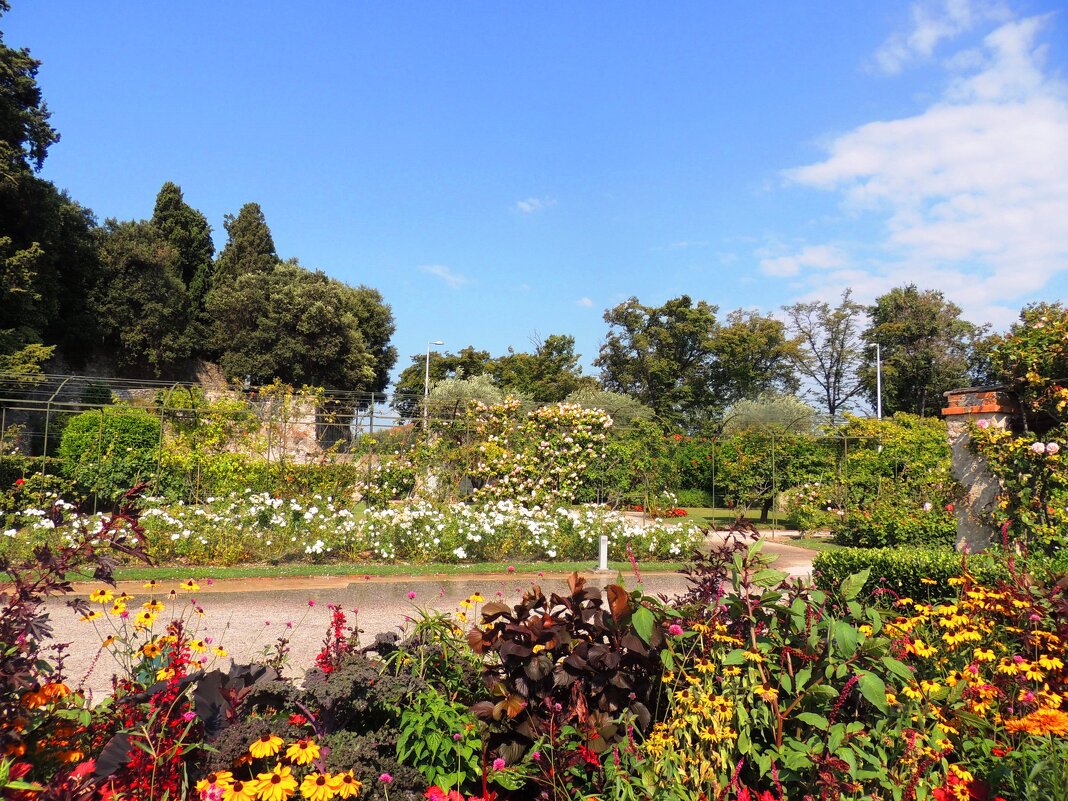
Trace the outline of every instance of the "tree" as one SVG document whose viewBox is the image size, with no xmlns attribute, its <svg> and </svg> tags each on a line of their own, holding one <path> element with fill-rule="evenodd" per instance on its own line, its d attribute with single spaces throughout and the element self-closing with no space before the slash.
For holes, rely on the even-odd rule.
<svg viewBox="0 0 1068 801">
<path fill-rule="evenodd" d="M 754 398 L 766 394 L 789 394 L 797 391 L 798 383 L 794 368 L 797 350 L 796 344 L 786 337 L 783 323 L 771 317 L 741 309 L 729 313 L 725 325 L 718 326 L 712 340 L 713 360 L 711 374 L 715 403 L 713 409 L 716 414 L 722 414 L 728 406 L 744 398 Z"/>
<path fill-rule="evenodd" d="M 811 434 L 816 430 L 817 411 L 794 395 L 765 395 L 755 399 L 743 399 L 732 406 L 727 412 L 722 429 L 723 436 L 731 436 L 745 431 L 773 429 L 786 432 Z"/>
<path fill-rule="evenodd" d="M 960 318 L 961 308 L 945 300 L 941 292 L 933 290 L 921 291 L 912 284 L 896 288 L 877 298 L 869 310 L 870 324 L 863 336 L 868 345 L 864 352 L 863 378 L 866 393 L 874 406 L 876 398 L 876 345 L 880 345 L 882 365 L 883 411 L 887 414 L 903 411 L 922 416 L 937 414 L 942 405 L 942 392 L 970 383 L 968 372 L 970 343 L 983 330 Z"/>
<path fill-rule="evenodd" d="M 211 237 L 211 228 L 204 214 L 185 203 L 181 188 L 172 182 L 165 182 L 157 195 L 151 221 L 163 238 L 177 252 L 180 274 L 194 309 L 200 309 L 209 287 L 213 268 L 214 244 Z"/>
<path fill-rule="evenodd" d="M 568 395 L 564 402 L 580 405 L 589 409 L 600 409 L 608 413 L 613 418 L 613 432 L 617 432 L 640 420 L 652 420 L 654 411 L 628 395 L 602 390 L 595 387 L 583 386 Z"/>
<path fill-rule="evenodd" d="M 261 208 L 257 203 L 246 203 L 236 217 L 228 214 L 224 219 L 224 226 L 228 235 L 228 240 L 216 261 L 212 285 L 216 285 L 223 281 L 232 281 L 243 275 L 251 273 L 269 273 L 279 261 L 273 238 Z"/>
<path fill-rule="evenodd" d="M 794 361 L 795 369 L 815 385 L 808 393 L 822 404 L 833 423 L 840 412 L 850 408 L 852 400 L 862 394 L 865 387 L 860 371 L 863 361 L 862 343 L 860 337 L 861 316 L 866 312 L 865 307 L 851 300 L 851 290 L 847 289 L 842 294 L 841 302 L 833 308 L 825 301 L 794 304 L 783 308 L 788 318 L 788 328 L 798 345 Z"/>
<path fill-rule="evenodd" d="M 188 322 L 188 296 L 181 278 L 179 254 L 150 222 L 120 222 L 108 220 L 100 234 L 101 276 L 92 296 L 92 305 L 98 312 L 98 326 L 108 345 L 114 348 L 117 362 L 126 366 L 149 364 L 158 375 L 189 354 L 184 335 Z"/>
<path fill-rule="evenodd" d="M 444 380 L 472 378 L 484 374 L 490 367 L 492 360 L 488 351 L 476 349 L 472 346 L 467 346 L 457 353 L 429 351 L 429 378 L 431 387 Z M 396 384 L 391 405 L 404 418 L 413 419 L 421 414 L 421 405 L 426 377 L 427 353 L 411 355 L 411 363 L 402 371 Z"/>
<path fill-rule="evenodd" d="M 36 80 L 40 62 L 32 58 L 27 48 L 13 49 L 6 46 L 0 32 L 0 183 L 16 183 L 27 170 L 41 170 L 49 146 L 59 140 L 59 134 L 48 124 L 50 115 Z M 11 8 L 6 0 L 0 0 L 0 17 Z"/>
<path fill-rule="evenodd" d="M 579 361 L 580 356 L 574 352 L 575 340 L 573 336 L 553 334 L 544 340 L 534 337 L 534 353 L 514 352 L 510 347 L 507 354 L 493 360 L 489 369 L 496 383 L 507 392 L 527 397 L 537 404 L 557 403 L 584 384 L 596 386 L 593 380 L 582 376 Z"/>
<path fill-rule="evenodd" d="M 658 307 L 643 306 L 635 296 L 605 312 L 604 319 L 610 329 L 594 364 L 601 368 L 601 381 L 606 389 L 627 394 L 653 409 L 661 419 L 681 423 L 699 416 L 712 404 L 710 386 L 713 339 L 717 329 L 716 307 L 699 300 L 696 304 L 685 294 Z"/>
<path fill-rule="evenodd" d="M 215 345 L 221 353 L 220 363 L 227 377 L 248 378 L 260 385 L 276 379 L 295 385 L 307 385 L 363 392 L 378 392 L 376 359 L 361 328 L 361 320 L 368 317 L 368 305 L 378 294 L 364 287 L 353 288 L 318 271 L 309 271 L 294 261 L 277 263 L 270 272 L 251 271 L 214 287 L 208 298 L 208 311 L 215 322 Z M 387 305 L 370 317 L 387 321 L 392 332 L 392 317 Z"/>
</svg>

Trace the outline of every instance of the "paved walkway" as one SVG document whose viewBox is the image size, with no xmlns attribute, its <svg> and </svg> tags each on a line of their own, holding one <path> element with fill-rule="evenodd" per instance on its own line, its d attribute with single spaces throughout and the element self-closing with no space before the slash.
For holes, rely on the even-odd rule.
<svg viewBox="0 0 1068 801">
<path fill-rule="evenodd" d="M 369 644 L 378 632 L 399 631 L 407 619 L 417 617 L 421 610 L 458 611 L 460 602 L 478 592 L 488 601 L 515 602 L 532 583 L 539 583 L 545 592 L 566 592 L 566 575 L 497 574 L 454 577 L 394 577 L 326 576 L 220 580 L 193 593 L 180 592 L 172 598 L 169 594 L 179 582 L 167 582 L 156 596 L 168 605 L 158 618 L 164 622 L 183 612 L 198 637 L 212 637 L 213 644 L 225 648 L 229 657 L 217 661 L 224 669 L 231 658 L 239 662 L 252 661 L 283 636 L 289 638 L 290 675 L 300 676 L 320 649 L 331 615 L 328 604 L 339 604 L 351 621 L 355 609 L 362 641 Z M 92 691 L 98 702 L 110 690 L 110 677 L 117 667 L 110 654 L 99 647 L 102 640 L 113 632 L 109 617 L 92 623 L 82 621 L 58 598 L 49 602 L 55 642 L 71 642 L 64 664 L 68 681 Z M 778 540 L 767 539 L 764 552 L 780 556 L 775 566 L 796 576 L 808 576 L 815 553 Z M 686 589 L 685 577 L 675 573 L 642 574 L 645 593 L 673 595 Z M 125 591 L 137 597 L 130 610 L 135 611 L 151 594 L 140 582 L 120 582 L 117 592 Z M 600 586 L 617 579 L 615 573 L 599 575 L 591 567 L 586 579 Z M 75 592 L 83 595 L 100 585 L 76 585 Z M 630 589 L 637 585 L 634 574 L 624 574 L 624 582 Z M 203 609 L 203 616 L 192 613 L 192 599 Z"/>
</svg>

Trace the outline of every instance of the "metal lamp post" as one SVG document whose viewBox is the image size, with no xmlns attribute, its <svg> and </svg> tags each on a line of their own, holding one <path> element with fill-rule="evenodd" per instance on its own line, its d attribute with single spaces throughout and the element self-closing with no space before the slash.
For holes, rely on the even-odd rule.
<svg viewBox="0 0 1068 801">
<path fill-rule="evenodd" d="M 424 421 L 424 431 L 426 431 L 428 426 L 428 409 L 429 387 L 429 370 L 430 350 L 431 346 L 439 346 L 444 345 L 444 341 L 429 341 L 427 349 L 425 367 L 424 396 Z"/>
</svg>

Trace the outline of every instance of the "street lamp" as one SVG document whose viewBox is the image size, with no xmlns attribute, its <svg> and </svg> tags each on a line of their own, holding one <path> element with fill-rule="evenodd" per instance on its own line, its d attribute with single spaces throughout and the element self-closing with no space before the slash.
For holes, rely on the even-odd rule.
<svg viewBox="0 0 1068 801">
<path fill-rule="evenodd" d="M 425 367 L 424 396 L 424 432 L 427 428 L 428 424 L 428 408 L 429 386 L 429 370 L 430 350 L 431 346 L 440 346 L 446 344 L 442 341 L 429 341 L 427 349 Z"/>
</svg>

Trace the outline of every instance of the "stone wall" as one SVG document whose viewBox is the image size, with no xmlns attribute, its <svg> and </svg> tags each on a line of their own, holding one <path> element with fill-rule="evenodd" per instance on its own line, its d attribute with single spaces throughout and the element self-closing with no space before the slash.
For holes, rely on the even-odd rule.
<svg viewBox="0 0 1068 801">
<path fill-rule="evenodd" d="M 988 470 L 984 461 L 976 455 L 970 446 L 969 424 L 985 420 L 987 425 L 1003 429 L 1018 430 L 1022 425 L 1022 417 L 1018 400 L 1007 388 L 999 386 L 956 389 L 945 393 L 946 403 L 942 413 L 947 425 L 947 435 L 951 450 L 952 469 L 954 476 L 965 489 L 966 497 L 954 508 L 957 519 L 957 549 L 972 552 L 983 550 L 988 546 L 994 533 L 987 521 L 994 506 L 999 487 L 996 479 Z"/>
</svg>

